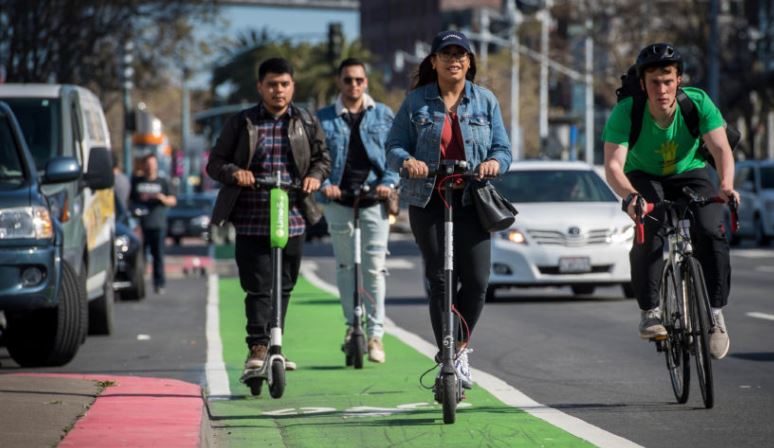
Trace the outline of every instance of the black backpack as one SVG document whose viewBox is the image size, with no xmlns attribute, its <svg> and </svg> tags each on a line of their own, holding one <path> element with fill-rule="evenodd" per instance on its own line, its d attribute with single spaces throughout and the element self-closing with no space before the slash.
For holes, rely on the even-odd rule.
<svg viewBox="0 0 774 448">
<path fill-rule="evenodd" d="M 636 66 L 632 65 L 621 78 L 622 84 L 616 91 L 617 103 L 628 97 L 634 98 L 631 113 L 631 127 L 628 141 L 630 150 L 635 144 L 641 131 L 645 107 L 647 102 L 646 92 L 642 90 L 640 80 L 637 74 Z M 682 88 L 678 88 L 676 97 L 682 115 L 691 135 L 695 138 L 700 138 L 698 109 Z M 726 123 L 725 128 L 729 144 L 733 151 L 738 144 L 742 136 L 736 128 Z M 698 150 L 698 155 L 715 168 L 714 159 L 703 141 L 702 141 Z"/>
</svg>

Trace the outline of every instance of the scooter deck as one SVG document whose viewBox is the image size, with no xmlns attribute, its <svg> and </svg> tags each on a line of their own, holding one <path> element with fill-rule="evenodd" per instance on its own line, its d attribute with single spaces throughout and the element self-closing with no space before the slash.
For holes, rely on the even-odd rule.
<svg viewBox="0 0 774 448">
<path fill-rule="evenodd" d="M 262 367 L 260 368 L 256 368 L 244 369 L 242 376 L 240 378 L 240 382 L 245 383 L 251 379 L 260 378 L 266 378 L 266 373 Z"/>
</svg>

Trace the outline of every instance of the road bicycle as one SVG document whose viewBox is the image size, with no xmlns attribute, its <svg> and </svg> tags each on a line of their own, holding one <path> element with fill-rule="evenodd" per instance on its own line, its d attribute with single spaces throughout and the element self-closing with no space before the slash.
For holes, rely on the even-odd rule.
<svg viewBox="0 0 774 448">
<path fill-rule="evenodd" d="M 664 265 L 659 292 L 660 307 L 662 311 L 662 322 L 667 332 L 666 336 L 653 339 L 658 352 L 664 352 L 674 394 L 679 403 L 687 403 L 690 386 L 690 355 L 694 356 L 699 386 L 705 408 L 712 408 L 714 404 L 713 375 L 708 342 L 710 329 L 716 324 L 711 309 L 702 267 L 694 255 L 691 237 L 692 209 L 714 203 L 724 203 L 720 197 L 704 198 L 688 187 L 683 187 L 684 198 L 676 201 L 663 200 L 655 204 L 638 202 L 635 206 L 636 218 L 636 244 L 644 243 L 644 221 L 655 208 L 663 208 L 666 216 L 663 227 L 667 242 L 663 250 Z M 738 220 L 736 214 L 736 200 L 728 202 L 731 210 L 732 233 L 738 231 Z"/>
</svg>

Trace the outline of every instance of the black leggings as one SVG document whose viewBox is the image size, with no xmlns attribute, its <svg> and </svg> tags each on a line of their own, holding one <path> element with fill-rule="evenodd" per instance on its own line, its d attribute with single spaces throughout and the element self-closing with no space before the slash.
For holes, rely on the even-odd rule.
<svg viewBox="0 0 774 448">
<path fill-rule="evenodd" d="M 235 245 L 235 257 L 238 268 L 241 286 L 247 294 L 245 298 L 245 310 L 247 321 L 246 329 L 247 333 L 246 341 L 248 346 L 257 345 L 268 345 L 274 308 L 271 295 L 272 283 L 272 260 L 269 236 L 262 236 L 237 235 Z M 284 323 L 291 293 L 296 283 L 299 273 L 304 236 L 290 237 L 282 253 L 282 319 L 281 326 L 284 331 Z"/>
<path fill-rule="evenodd" d="M 727 304 L 730 288 L 731 273 L 729 247 L 726 237 L 724 204 L 710 204 L 703 207 L 693 207 L 694 225 L 692 229 L 692 243 L 694 254 L 701 264 L 707 286 L 711 307 L 722 307 Z M 661 209 L 655 209 L 653 217 L 659 220 L 645 219 L 645 241 L 643 245 L 633 244 L 630 256 L 632 281 L 640 308 L 644 310 L 651 309 L 658 305 L 658 294 L 663 266 L 662 250 L 666 240 L 661 224 L 666 218 L 666 213 Z M 652 176 L 639 171 L 627 173 L 627 177 L 640 194 L 649 202 L 656 202 L 662 199 L 675 200 L 684 197 L 683 187 L 687 186 L 703 196 L 709 197 L 717 195 L 707 167 L 665 177 Z"/>
<path fill-rule="evenodd" d="M 454 209 L 454 281 L 456 294 L 452 301 L 466 322 L 471 334 L 483 310 L 490 272 L 491 255 L 490 234 L 481 227 L 474 206 L 461 207 L 462 190 L 455 190 L 453 203 Z M 430 315 L 437 346 L 442 349 L 443 310 L 445 281 L 444 266 L 444 203 L 435 190 L 431 199 L 425 208 L 412 206 L 408 209 L 411 228 L 422 255 L 425 267 L 425 277 L 429 284 L 430 292 Z M 457 341 L 466 341 L 465 329 L 460 327 L 457 336 Z"/>
</svg>

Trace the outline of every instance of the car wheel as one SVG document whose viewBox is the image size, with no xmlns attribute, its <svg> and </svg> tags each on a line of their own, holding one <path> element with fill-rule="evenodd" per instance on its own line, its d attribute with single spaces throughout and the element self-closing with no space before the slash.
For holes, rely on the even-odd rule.
<svg viewBox="0 0 774 448">
<path fill-rule="evenodd" d="M 572 285 L 571 288 L 574 295 L 592 295 L 595 290 L 595 285 L 592 285 L 583 284 L 579 285 Z"/>
<path fill-rule="evenodd" d="M 62 262 L 62 276 L 58 293 L 59 302 L 56 307 L 7 316 L 8 328 L 5 337 L 7 347 L 11 358 L 23 367 L 60 366 L 68 363 L 76 354 L 86 334 L 88 317 L 88 312 L 85 285 L 77 274 L 66 262 Z"/>
<path fill-rule="evenodd" d="M 760 216 L 756 216 L 754 222 L 754 236 L 755 242 L 757 246 L 765 246 L 769 244 L 770 238 L 766 235 L 762 220 Z"/>
<path fill-rule="evenodd" d="M 494 302 L 496 300 L 495 293 L 497 288 L 493 285 L 489 285 L 486 292 L 485 301 L 488 303 Z"/>
<path fill-rule="evenodd" d="M 114 269 L 111 261 L 111 265 L 107 267 L 107 276 L 103 290 L 103 294 L 89 303 L 89 334 L 98 335 L 109 335 L 113 333 L 114 310 L 115 293 L 113 286 Z"/>
<path fill-rule="evenodd" d="M 631 282 L 628 282 L 621 285 L 623 290 L 624 296 L 629 299 L 633 299 L 637 297 L 636 296 L 634 288 Z"/>
</svg>

